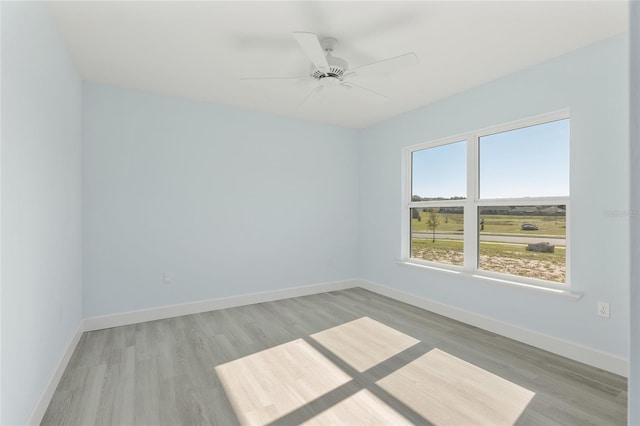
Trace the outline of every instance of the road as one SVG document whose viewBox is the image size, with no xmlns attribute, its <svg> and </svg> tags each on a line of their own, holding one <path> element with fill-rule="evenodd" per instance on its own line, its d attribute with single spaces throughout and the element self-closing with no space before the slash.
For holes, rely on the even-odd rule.
<svg viewBox="0 0 640 426">
<path fill-rule="evenodd" d="M 480 236 L 480 241 L 493 242 L 500 242 L 518 244 L 532 244 L 544 242 L 547 242 L 553 245 L 563 246 L 567 244 L 565 238 L 526 236 L 489 235 L 484 234 Z M 463 239 L 463 235 L 459 234 L 451 234 L 435 233 L 436 239 L 450 239 L 459 240 Z M 412 237 L 416 239 L 432 239 L 432 233 L 426 232 L 413 232 Z"/>
</svg>

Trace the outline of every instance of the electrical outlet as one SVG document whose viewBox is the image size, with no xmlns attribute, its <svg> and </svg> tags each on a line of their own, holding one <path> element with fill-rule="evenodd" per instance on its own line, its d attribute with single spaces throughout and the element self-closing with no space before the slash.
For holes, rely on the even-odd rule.
<svg viewBox="0 0 640 426">
<path fill-rule="evenodd" d="M 163 275 L 163 282 L 165 285 L 169 285 L 172 284 L 173 281 L 172 276 L 169 272 L 164 272 Z"/>
<path fill-rule="evenodd" d="M 597 305 L 597 311 L 598 315 L 602 317 L 609 318 L 610 316 L 610 306 L 608 302 L 598 302 Z"/>
</svg>

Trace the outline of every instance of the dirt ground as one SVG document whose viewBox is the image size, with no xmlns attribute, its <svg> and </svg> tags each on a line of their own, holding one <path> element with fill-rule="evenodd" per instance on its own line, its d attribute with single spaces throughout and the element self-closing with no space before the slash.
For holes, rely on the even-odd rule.
<svg viewBox="0 0 640 426">
<path fill-rule="evenodd" d="M 524 259 L 506 257 L 484 256 L 481 254 L 479 264 L 480 269 L 496 272 L 563 283 L 566 281 L 566 269 L 563 265 L 559 265 L 552 262 L 542 260 Z M 412 257 L 449 264 L 458 265 L 463 265 L 463 254 L 458 251 L 444 249 L 434 250 L 421 249 L 416 252 L 412 253 Z"/>
</svg>

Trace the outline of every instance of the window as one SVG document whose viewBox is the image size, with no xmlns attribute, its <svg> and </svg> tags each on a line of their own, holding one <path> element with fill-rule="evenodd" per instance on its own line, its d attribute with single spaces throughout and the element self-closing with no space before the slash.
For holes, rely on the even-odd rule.
<svg viewBox="0 0 640 426">
<path fill-rule="evenodd" d="M 567 113 L 555 113 L 549 115 L 413 147 L 408 150 L 408 188 L 405 214 L 407 238 L 403 240 L 403 258 L 460 271 L 512 281 L 525 281 L 544 286 L 567 285 L 567 212 L 569 208 L 569 119 Z"/>
<path fill-rule="evenodd" d="M 411 200 L 413 205 L 410 209 L 411 257 L 436 262 L 454 265 L 463 265 L 464 247 L 464 202 L 467 190 L 466 164 L 467 160 L 466 141 L 458 141 L 452 143 L 444 144 L 427 149 L 413 151 L 411 156 L 412 172 L 411 184 L 412 190 Z"/>
</svg>

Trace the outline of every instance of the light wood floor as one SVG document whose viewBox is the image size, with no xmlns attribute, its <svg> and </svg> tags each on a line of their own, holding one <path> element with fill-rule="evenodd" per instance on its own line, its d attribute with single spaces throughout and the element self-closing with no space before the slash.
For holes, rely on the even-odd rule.
<svg viewBox="0 0 640 426">
<path fill-rule="evenodd" d="M 626 425 L 627 379 L 360 289 L 352 289 L 84 333 L 44 416 L 43 425 L 171 425 L 300 424 L 331 425 L 387 424 L 486 425 Z"/>
</svg>

